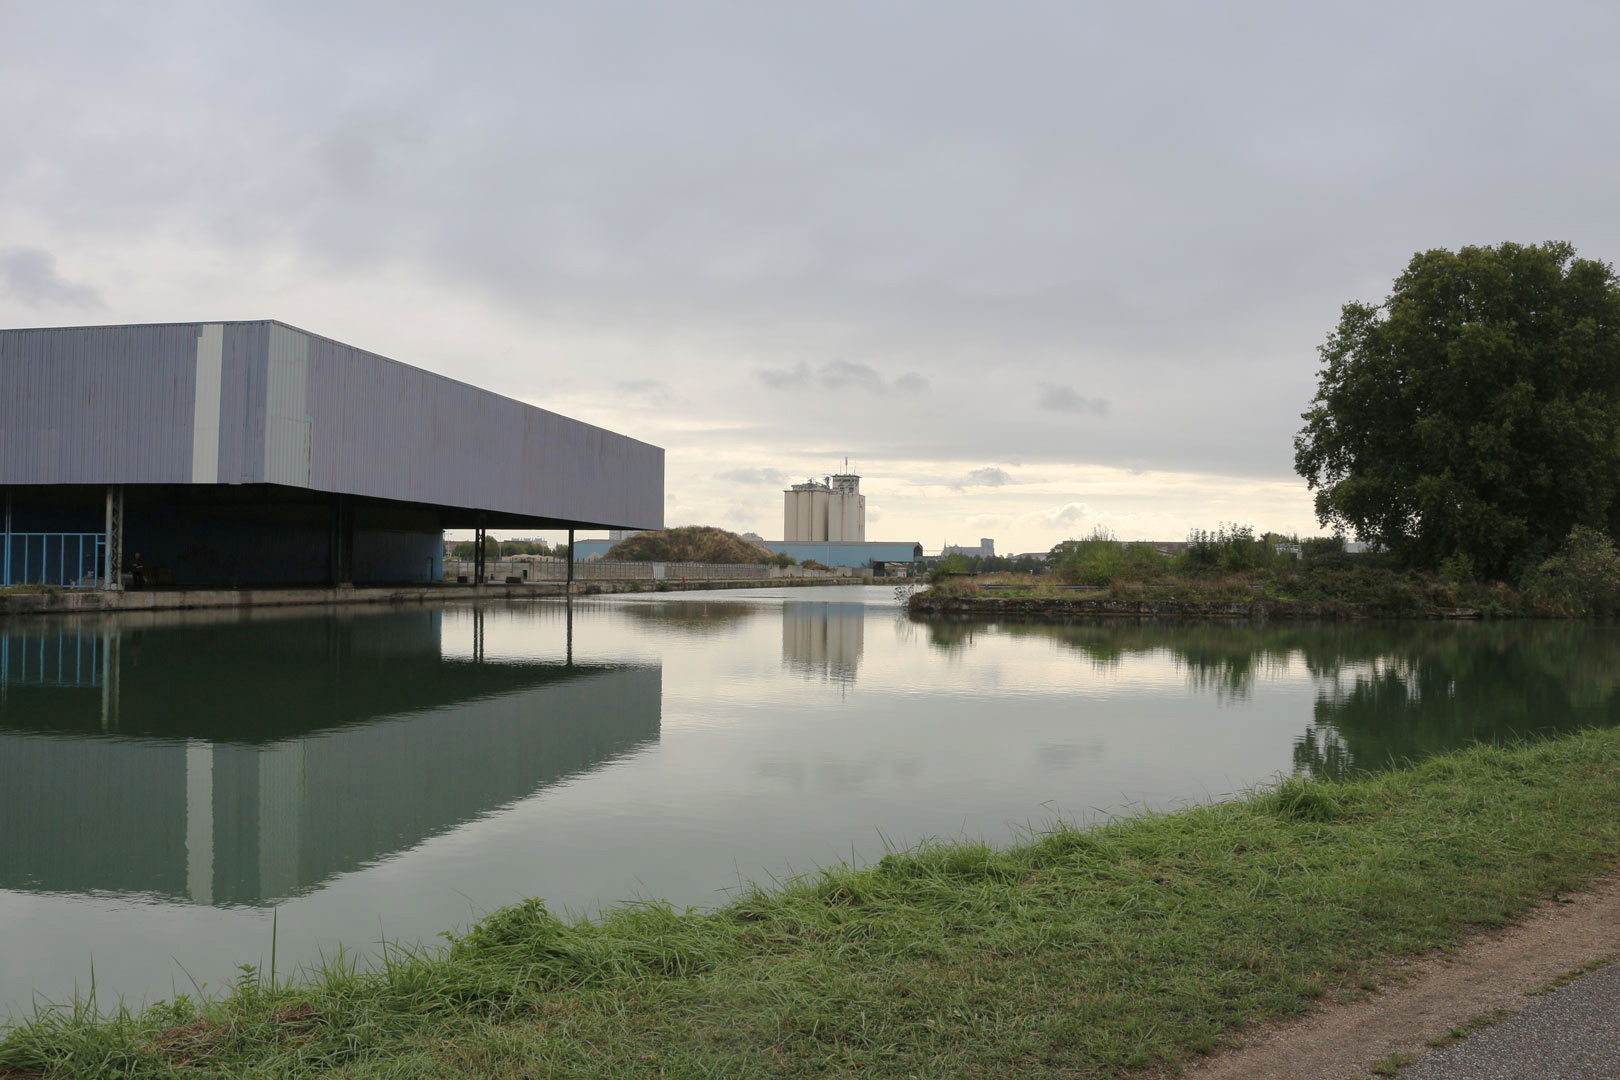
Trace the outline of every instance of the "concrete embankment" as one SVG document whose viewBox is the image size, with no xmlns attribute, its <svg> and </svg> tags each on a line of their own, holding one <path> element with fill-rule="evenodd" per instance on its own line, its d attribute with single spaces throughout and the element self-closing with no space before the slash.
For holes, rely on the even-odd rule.
<svg viewBox="0 0 1620 1080">
<path fill-rule="evenodd" d="M 535 582 L 531 583 L 469 585 L 429 583 L 396 586 L 314 587 L 276 587 L 221 589 L 164 588 L 144 590 L 104 591 L 94 590 L 0 591 L 0 617 L 12 615 L 346 604 L 416 604 L 490 599 L 515 600 L 567 596 L 569 589 L 564 582 Z M 869 579 L 832 577 L 822 578 L 679 581 L 606 581 L 574 582 L 573 596 L 642 592 L 870 584 Z"/>
</svg>

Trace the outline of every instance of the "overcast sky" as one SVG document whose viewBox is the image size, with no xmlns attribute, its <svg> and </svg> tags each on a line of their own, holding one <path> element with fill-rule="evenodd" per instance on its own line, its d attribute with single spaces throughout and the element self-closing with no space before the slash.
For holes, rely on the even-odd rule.
<svg viewBox="0 0 1620 1080">
<path fill-rule="evenodd" d="M 1561 238 L 1604 262 L 1620 257 L 1620 3 L 1594 2 L 1122 3 L 1049 2 L 423 3 L 0 0 L 0 326 L 275 318 L 666 447 L 667 524 L 713 524 L 780 537 L 784 484 L 852 464 L 868 497 L 868 538 L 963 543 L 994 536 L 1000 551 L 1040 550 L 1104 524 L 1123 538 L 1174 539 L 1225 520 L 1314 533 L 1309 494 L 1292 470 L 1292 438 L 1314 391 L 1320 345 L 1348 299 L 1380 300 L 1415 250 Z"/>
</svg>

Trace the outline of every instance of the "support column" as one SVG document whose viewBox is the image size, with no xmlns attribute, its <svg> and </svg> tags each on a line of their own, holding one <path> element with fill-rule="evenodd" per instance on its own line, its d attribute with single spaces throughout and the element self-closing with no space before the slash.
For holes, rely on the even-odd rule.
<svg viewBox="0 0 1620 1080">
<path fill-rule="evenodd" d="M 474 585 L 483 585 L 485 578 L 485 552 L 486 536 L 485 529 L 481 519 L 475 530 L 474 548 L 475 562 Z"/>
<path fill-rule="evenodd" d="M 104 590 L 115 591 L 121 589 L 122 547 L 124 528 L 124 488 L 119 485 L 109 485 L 106 490 L 104 553 L 105 557 L 105 573 L 103 584 Z"/>
<path fill-rule="evenodd" d="M 335 588 L 340 583 L 341 505 L 342 495 L 333 493 L 329 516 L 329 585 Z"/>
<path fill-rule="evenodd" d="M 568 545 L 566 585 L 567 594 L 571 596 L 573 592 L 574 572 L 574 531 L 571 527 L 568 531 Z"/>
<path fill-rule="evenodd" d="M 353 508 L 345 496 L 337 493 L 332 504 L 331 531 L 329 545 L 331 556 L 330 578 L 333 588 L 352 584 Z"/>
<path fill-rule="evenodd" d="M 4 547 L 0 551 L 0 585 L 12 585 L 11 576 L 12 515 L 12 490 L 8 487 L 6 491 L 4 511 L 4 528 L 3 539 Z"/>
</svg>

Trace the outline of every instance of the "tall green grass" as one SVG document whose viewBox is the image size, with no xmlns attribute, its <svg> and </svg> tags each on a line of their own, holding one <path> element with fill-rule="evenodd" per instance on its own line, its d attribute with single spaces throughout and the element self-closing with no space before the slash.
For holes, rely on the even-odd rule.
<svg viewBox="0 0 1620 1080">
<path fill-rule="evenodd" d="M 229 998 L 95 1017 L 87 1007 L 44 1013 L 0 1041 L 0 1075 L 82 1076 L 607 1077 L 877 1076 L 881 1077 L 1115 1076 L 1183 1061 L 1227 1041 L 1244 1022 L 1298 1012 L 1314 1000 L 1372 980 L 1395 958 L 1447 945 L 1474 929 L 1499 924 L 1539 898 L 1577 887 L 1620 861 L 1620 732 L 1606 730 L 1515 748 L 1480 747 L 1348 783 L 1289 778 L 1238 801 L 1132 818 L 1086 829 L 1057 824 L 1008 849 L 944 842 L 890 854 L 869 867 L 835 866 L 781 888 L 752 890 L 716 912 L 678 912 L 657 902 L 625 906 L 596 921 L 560 920 L 536 900 L 499 911 L 437 951 L 394 950 L 365 971 L 340 958 L 278 986 L 249 971 Z"/>
</svg>

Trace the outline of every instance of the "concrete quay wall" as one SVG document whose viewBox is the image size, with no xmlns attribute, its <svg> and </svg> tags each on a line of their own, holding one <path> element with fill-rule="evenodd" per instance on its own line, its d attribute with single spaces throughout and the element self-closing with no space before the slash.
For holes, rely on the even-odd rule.
<svg viewBox="0 0 1620 1080">
<path fill-rule="evenodd" d="M 416 604 L 490 599 L 515 600 L 567 596 L 567 584 L 559 582 L 535 582 L 519 584 L 450 585 L 430 584 L 383 587 L 309 587 L 216 589 L 92 590 L 0 590 L 0 618 L 36 614 L 56 614 L 346 604 Z M 694 590 L 867 584 L 867 578 L 820 578 L 657 582 L 656 591 L 689 591 Z M 654 591 L 650 582 L 626 581 L 574 582 L 573 596 Z"/>
</svg>

